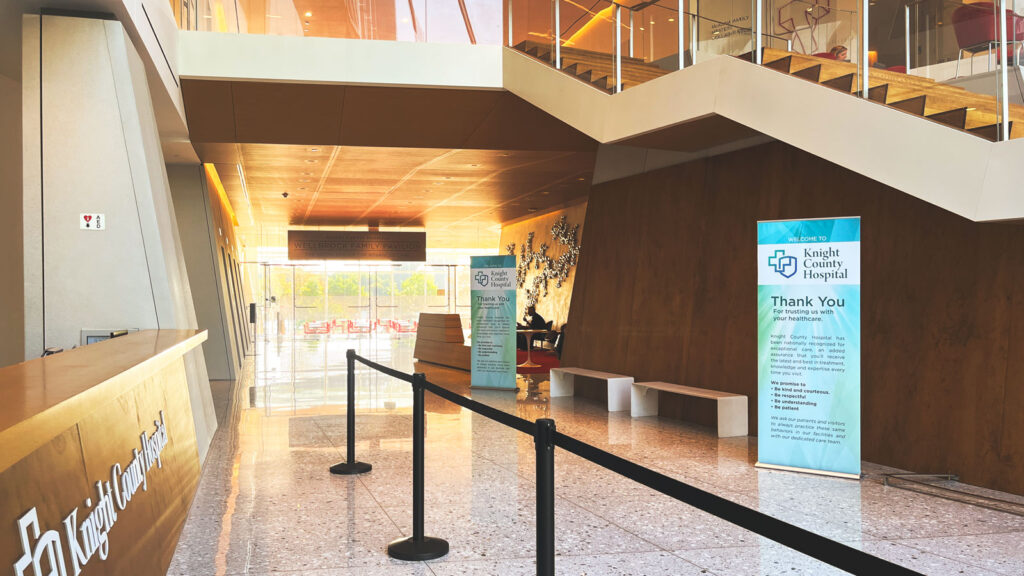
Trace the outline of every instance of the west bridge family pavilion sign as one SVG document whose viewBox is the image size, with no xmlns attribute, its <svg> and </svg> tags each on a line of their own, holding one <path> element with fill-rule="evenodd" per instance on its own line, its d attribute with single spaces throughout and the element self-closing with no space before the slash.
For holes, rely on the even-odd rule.
<svg viewBox="0 0 1024 576">
<path fill-rule="evenodd" d="M 811 471 L 849 477 L 860 476 L 860 218 L 758 222 L 758 447 L 758 466 Z"/>
</svg>

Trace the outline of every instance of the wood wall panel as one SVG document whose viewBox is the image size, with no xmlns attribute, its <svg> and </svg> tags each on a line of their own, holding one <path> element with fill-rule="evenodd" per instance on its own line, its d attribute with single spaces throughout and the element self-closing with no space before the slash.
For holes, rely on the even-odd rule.
<svg viewBox="0 0 1024 576">
<path fill-rule="evenodd" d="M 134 459 L 133 450 L 142 450 L 140 434 L 153 435 L 162 410 L 168 441 L 161 453 L 161 464 L 153 464 L 146 474 L 145 488 L 138 488 L 123 510 L 115 506 L 117 518 L 109 531 L 109 554 L 105 560 L 96 553 L 87 560 L 82 575 L 166 574 L 200 477 L 200 463 L 183 354 L 205 340 L 169 330 L 162 342 L 151 330 L 6 368 L 0 380 L 8 390 L 19 387 L 51 388 L 55 405 L 42 409 L 37 403 L 21 402 L 31 415 L 17 429 L 4 419 L 0 435 L 18 435 L 33 450 L 15 461 L 6 458 L 0 469 L 0 566 L 13 566 L 23 555 L 17 520 L 35 508 L 41 533 L 52 530 L 59 533 L 67 574 L 75 574 L 64 521 L 77 506 L 77 525 L 81 527 L 87 516 L 99 507 L 96 482 L 112 483 L 112 466 L 120 464 L 123 472 Z M 70 398 L 63 397 L 70 380 L 82 390 Z M 59 432 L 53 432 L 48 422 L 57 417 L 64 423 Z M 138 354 L 149 345 L 152 358 L 138 362 Z M 88 361 L 105 355 L 107 368 Z M 167 349 L 167 340 L 176 336 L 180 344 Z M 30 532 L 29 545 L 35 551 L 38 541 Z M 123 371 L 106 378 L 107 371 L 116 368 Z"/>
<path fill-rule="evenodd" d="M 757 428 L 756 301 L 756 220 L 862 216 L 862 407 L 864 460 L 916 471 L 958 473 L 966 482 L 1024 494 L 1024 223 L 974 223 L 779 142 L 599 185 L 591 192 L 586 219 L 587 235 L 575 283 L 563 364 L 745 394 L 749 397 L 751 431 Z M 665 398 L 661 413 L 681 416 L 683 409 L 678 399 Z"/>
</svg>

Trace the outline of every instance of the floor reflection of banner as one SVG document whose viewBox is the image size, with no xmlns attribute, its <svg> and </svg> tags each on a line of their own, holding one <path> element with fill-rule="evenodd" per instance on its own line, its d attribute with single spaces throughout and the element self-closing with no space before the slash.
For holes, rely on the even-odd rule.
<svg viewBox="0 0 1024 576">
<path fill-rule="evenodd" d="M 758 222 L 758 428 L 758 466 L 792 468 L 855 477 L 860 475 L 860 218 Z"/>
<path fill-rule="evenodd" d="M 474 256 L 471 260 L 471 300 L 472 308 L 471 365 L 472 369 L 471 386 L 475 388 L 492 388 L 515 390 L 516 384 L 516 257 L 512 255 L 498 256 Z"/>
</svg>

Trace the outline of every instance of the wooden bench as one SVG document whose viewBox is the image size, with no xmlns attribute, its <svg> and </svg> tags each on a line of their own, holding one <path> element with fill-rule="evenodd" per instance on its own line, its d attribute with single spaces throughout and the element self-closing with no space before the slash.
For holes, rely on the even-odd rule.
<svg viewBox="0 0 1024 576">
<path fill-rule="evenodd" d="M 748 432 L 748 398 L 744 395 L 661 382 L 632 383 L 631 390 L 631 417 L 658 416 L 659 395 L 663 393 L 681 395 L 713 400 L 717 403 L 717 424 L 719 437 L 747 436 Z"/>
<path fill-rule="evenodd" d="M 633 377 L 579 368 L 553 368 L 550 372 L 550 397 L 573 396 L 577 378 L 604 381 L 607 387 L 607 393 L 608 411 L 612 412 L 630 410 L 631 387 L 634 381 Z"/>
</svg>

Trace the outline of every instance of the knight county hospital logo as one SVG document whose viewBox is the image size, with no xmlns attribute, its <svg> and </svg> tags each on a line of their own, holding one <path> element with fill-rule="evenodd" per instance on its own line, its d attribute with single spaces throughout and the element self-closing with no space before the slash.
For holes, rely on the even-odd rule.
<svg viewBox="0 0 1024 576">
<path fill-rule="evenodd" d="M 485 287 L 489 284 L 489 275 L 482 271 L 478 271 L 475 276 L 475 280 L 480 286 Z"/>
<path fill-rule="evenodd" d="M 786 278 L 791 278 L 797 273 L 797 257 L 786 255 L 785 250 L 776 250 L 773 256 L 769 256 L 768 265 L 773 268 L 775 272 Z"/>
</svg>

